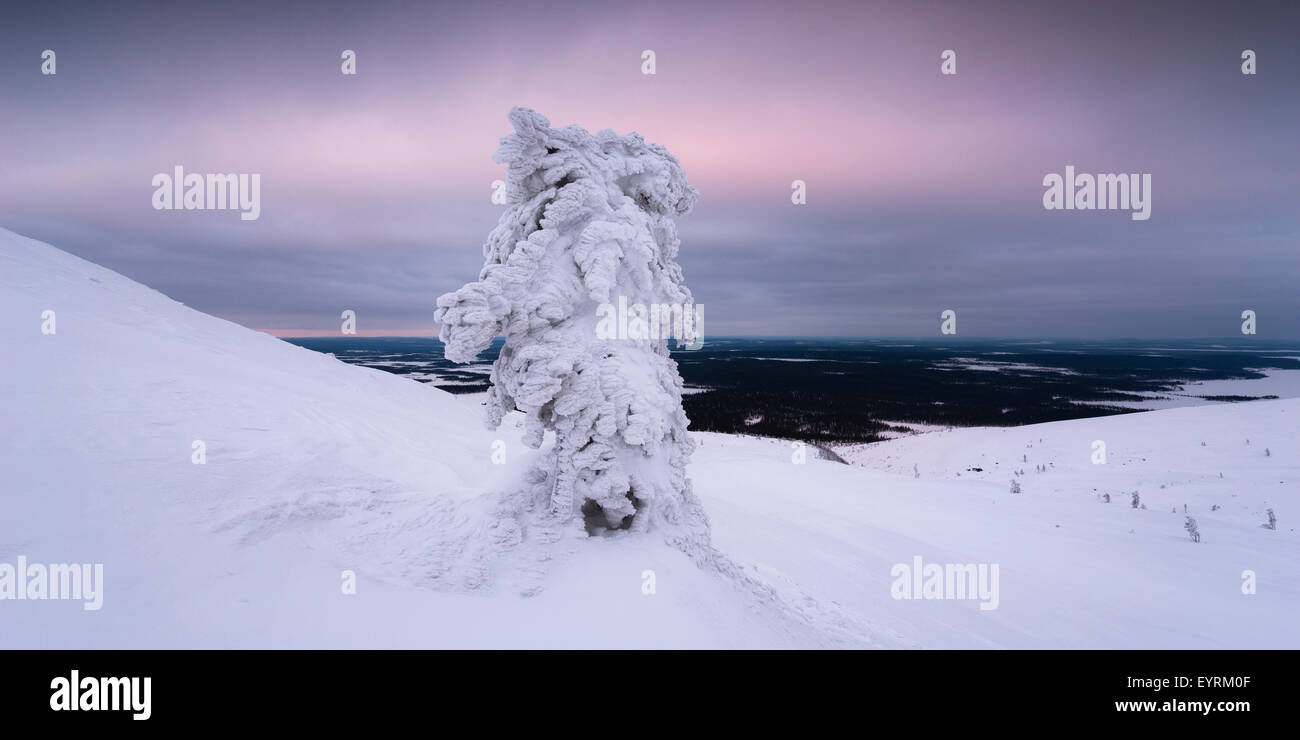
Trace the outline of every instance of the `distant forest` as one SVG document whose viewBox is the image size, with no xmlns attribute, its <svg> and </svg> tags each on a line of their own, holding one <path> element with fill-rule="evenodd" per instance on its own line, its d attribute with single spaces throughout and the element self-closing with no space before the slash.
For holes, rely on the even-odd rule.
<svg viewBox="0 0 1300 740">
<path fill-rule="evenodd" d="M 1262 342 L 1243 347 L 1199 343 L 1165 344 L 1146 342 L 958 342 L 875 340 L 710 339 L 701 350 L 672 352 L 688 390 L 682 402 L 694 430 L 757 435 L 829 444 L 879 441 L 885 432 L 905 432 L 909 423 L 948 426 L 1008 426 L 1134 412 L 1118 402 L 1145 400 L 1141 394 L 1182 393 L 1210 401 L 1241 402 L 1274 396 L 1196 395 L 1194 387 L 1179 391 L 1180 384 L 1197 381 L 1264 378 L 1268 369 L 1300 369 L 1300 350 L 1280 343 L 1273 352 Z M 454 393 L 478 393 L 487 389 L 487 370 L 502 345 L 499 339 L 474 365 L 462 366 L 445 361 L 438 340 L 417 338 L 332 338 L 292 340 L 313 350 L 335 353 L 339 359 L 415 378 Z"/>
<path fill-rule="evenodd" d="M 1081 353 L 982 344 L 974 346 L 874 347 L 870 349 L 769 345 L 761 352 L 736 352 L 733 346 L 674 353 L 686 384 L 710 389 L 683 398 L 692 429 L 837 443 L 878 441 L 883 433 L 911 423 L 951 426 L 1014 426 L 1060 420 L 1136 412 L 1132 409 L 1108 403 L 1145 400 L 1138 392 L 1160 394 L 1179 392 L 1180 383 L 1207 380 L 1264 378 L 1259 368 L 1300 369 L 1300 362 L 1293 357 L 1262 357 L 1256 353 L 1169 351 L 1158 356 L 1144 350 L 1092 347 Z M 1255 400 L 1250 396 L 1201 396 L 1207 400 L 1232 401 Z"/>
</svg>

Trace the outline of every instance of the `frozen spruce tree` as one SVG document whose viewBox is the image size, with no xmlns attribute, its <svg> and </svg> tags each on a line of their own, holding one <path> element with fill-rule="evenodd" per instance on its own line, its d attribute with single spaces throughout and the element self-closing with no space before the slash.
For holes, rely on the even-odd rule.
<svg viewBox="0 0 1300 740">
<path fill-rule="evenodd" d="M 1270 508 L 1266 510 L 1267 522 L 1261 525 L 1261 527 L 1271 530 L 1276 530 L 1277 519 L 1273 510 Z"/>
<path fill-rule="evenodd" d="M 698 196 L 675 157 L 636 133 L 619 135 L 608 129 L 593 134 L 575 125 L 552 129 L 547 119 L 533 110 L 515 107 L 508 116 L 515 132 L 502 138 L 494 161 L 507 164 L 506 210 L 484 246 L 485 263 L 478 280 L 437 299 L 437 315 L 448 360 L 469 363 L 499 335 L 505 342 L 492 369 L 486 410 L 488 426 L 496 429 L 506 413 L 517 409 L 526 415 L 525 443 L 540 449 L 549 430 L 555 440 L 530 476 L 521 507 L 566 529 L 598 534 L 614 530 L 661 531 L 670 542 L 691 551 L 707 544 L 707 520 L 685 474 L 693 447 L 681 402 L 682 382 L 667 346 L 667 328 L 645 311 L 669 306 L 692 318 L 695 308 L 676 259 L 679 243 L 673 219 L 690 211 Z M 614 306 L 633 315 L 626 330 L 610 334 L 600 322 L 610 320 Z"/>
<path fill-rule="evenodd" d="M 1193 517 L 1187 516 L 1184 527 L 1187 531 L 1190 538 L 1193 542 L 1199 543 L 1200 539 L 1200 535 L 1196 521 Z"/>
</svg>

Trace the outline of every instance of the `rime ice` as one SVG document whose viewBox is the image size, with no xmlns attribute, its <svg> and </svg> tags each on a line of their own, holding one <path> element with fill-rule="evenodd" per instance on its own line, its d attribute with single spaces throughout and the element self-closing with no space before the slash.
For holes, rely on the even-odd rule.
<svg viewBox="0 0 1300 740">
<path fill-rule="evenodd" d="M 495 429 L 507 412 L 517 409 L 527 414 L 526 444 L 540 448 L 546 431 L 555 431 L 555 443 L 546 461 L 532 472 L 528 507 L 567 522 L 581 518 L 588 532 L 663 529 L 671 541 L 707 540 L 707 521 L 684 473 L 693 448 L 681 402 L 682 382 L 663 338 L 603 338 L 597 333 L 598 306 L 617 302 L 689 305 L 693 302 L 675 259 L 679 246 L 673 219 L 690 211 L 698 196 L 675 157 L 634 133 L 619 136 L 609 129 L 592 134 L 575 125 L 553 130 L 545 116 L 517 107 L 508 116 L 516 131 L 502 139 L 494 160 L 507 164 L 506 211 L 484 247 L 485 263 L 478 280 L 438 299 L 437 317 L 449 360 L 469 363 L 499 334 L 506 342 L 492 370 L 487 406 L 488 424 Z"/>
</svg>

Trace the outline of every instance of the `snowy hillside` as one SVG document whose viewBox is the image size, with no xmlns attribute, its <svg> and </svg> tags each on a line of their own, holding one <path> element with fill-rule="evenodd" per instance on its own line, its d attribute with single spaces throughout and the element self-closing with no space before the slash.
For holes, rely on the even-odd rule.
<svg viewBox="0 0 1300 740">
<path fill-rule="evenodd" d="M 500 492 L 518 484 L 537 452 L 524 446 L 518 417 L 490 433 L 476 404 L 402 377 L 353 366 L 186 308 L 155 291 L 46 245 L 0 230 L 0 562 L 104 563 L 103 609 L 91 612 L 69 601 L 0 601 L 0 648 L 41 647 L 1300 647 L 1293 625 L 1300 603 L 1300 510 L 1293 503 L 1300 458 L 1300 399 L 1160 411 L 1008 429 L 966 429 L 894 440 L 855 451 L 856 467 L 818 460 L 796 465 L 788 442 L 703 433 L 688 473 L 709 516 L 717 560 L 707 568 L 652 536 L 624 531 L 601 537 L 538 541 L 501 508 Z M 892 569 L 919 556 L 925 563 L 996 564 L 1000 572 L 996 609 L 981 609 L 978 599 L 894 599 Z M 1184 530 L 1183 504 L 1198 522 L 1203 541 L 1193 544 Z M 1106 465 L 1092 464 L 1093 440 L 1107 443 Z M 356 572 L 356 595 L 341 593 L 343 570 Z M 1241 593 L 1246 569 L 1257 574 L 1257 594 Z M 1277 530 L 1260 528 L 1270 507 L 1277 514 Z M 56 333 L 42 333 L 46 311 L 54 311 Z M 1147 509 L 1129 506 L 1134 489 Z"/>
</svg>

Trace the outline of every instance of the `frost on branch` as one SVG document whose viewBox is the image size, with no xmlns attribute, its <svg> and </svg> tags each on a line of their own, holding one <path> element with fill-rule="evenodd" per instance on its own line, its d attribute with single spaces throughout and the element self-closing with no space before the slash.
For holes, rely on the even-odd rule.
<svg viewBox="0 0 1300 740">
<path fill-rule="evenodd" d="M 527 108 L 514 108 L 508 116 L 516 132 L 503 138 L 494 159 L 508 165 L 506 211 L 484 245 L 485 263 L 478 280 L 438 299 L 437 314 L 448 360 L 469 363 L 500 334 L 506 341 L 493 367 L 487 405 L 489 427 L 496 428 L 506 413 L 517 409 L 527 414 L 526 443 L 539 448 L 548 429 L 556 433 L 548 460 L 531 473 L 528 508 L 568 521 L 582 520 L 588 532 L 663 529 L 668 539 L 682 546 L 707 543 L 707 521 L 684 473 L 693 448 L 681 404 L 682 382 L 663 338 L 600 339 L 596 329 L 600 304 L 690 305 L 692 300 L 675 259 L 679 246 L 673 218 L 688 212 L 698 197 L 675 157 L 635 133 L 619 136 L 609 129 L 592 134 L 575 125 L 553 130 L 545 117 Z"/>
</svg>

